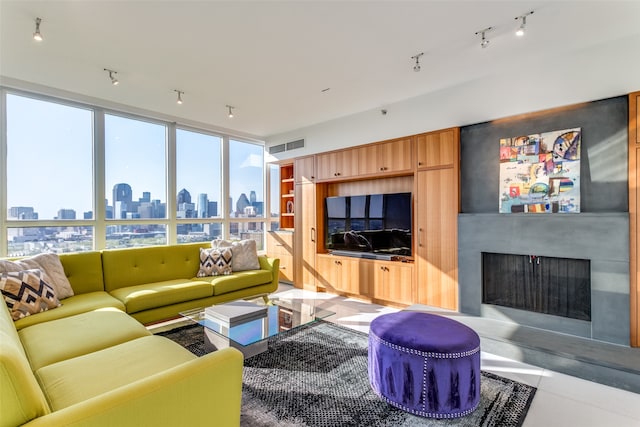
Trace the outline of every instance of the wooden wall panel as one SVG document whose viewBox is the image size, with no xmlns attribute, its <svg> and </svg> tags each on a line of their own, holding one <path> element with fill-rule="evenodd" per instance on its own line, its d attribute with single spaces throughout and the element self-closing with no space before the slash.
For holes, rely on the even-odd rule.
<svg viewBox="0 0 640 427">
<path fill-rule="evenodd" d="M 639 206 L 640 194 L 640 187 L 637 182 L 640 177 L 639 165 L 640 147 L 640 92 L 636 92 L 629 95 L 629 191 L 630 239 L 630 335 L 630 344 L 635 347 L 640 347 L 640 226 Z"/>
<path fill-rule="evenodd" d="M 457 259 L 457 229 L 458 195 L 456 172 L 455 168 L 445 168 L 418 172 L 417 184 L 418 240 L 417 258 L 416 260 L 418 273 L 417 278 L 418 302 L 424 304 L 457 310 L 458 306 Z"/>
<path fill-rule="evenodd" d="M 369 194 L 391 193 L 404 192 L 412 192 L 414 179 L 413 176 L 405 176 L 401 177 L 394 177 L 390 178 L 334 183 L 327 184 L 327 196 L 345 196 Z"/>
</svg>

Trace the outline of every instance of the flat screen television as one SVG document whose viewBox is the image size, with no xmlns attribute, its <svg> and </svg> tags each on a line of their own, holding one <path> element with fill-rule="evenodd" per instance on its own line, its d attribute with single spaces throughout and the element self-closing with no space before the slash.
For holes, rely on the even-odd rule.
<svg viewBox="0 0 640 427">
<path fill-rule="evenodd" d="M 325 198 L 325 214 L 326 246 L 328 251 L 349 251 L 383 255 L 412 256 L 412 213 L 411 192 L 404 193 L 376 194 L 350 196 L 338 196 Z"/>
</svg>

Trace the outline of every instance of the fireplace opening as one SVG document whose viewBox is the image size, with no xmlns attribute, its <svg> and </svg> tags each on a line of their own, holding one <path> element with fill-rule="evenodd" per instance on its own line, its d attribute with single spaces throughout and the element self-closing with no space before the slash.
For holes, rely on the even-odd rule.
<svg viewBox="0 0 640 427">
<path fill-rule="evenodd" d="M 591 269 L 589 260 L 528 255 L 501 254 L 482 252 L 482 303 L 503 306 L 518 309 L 587 321 L 591 321 Z"/>
</svg>

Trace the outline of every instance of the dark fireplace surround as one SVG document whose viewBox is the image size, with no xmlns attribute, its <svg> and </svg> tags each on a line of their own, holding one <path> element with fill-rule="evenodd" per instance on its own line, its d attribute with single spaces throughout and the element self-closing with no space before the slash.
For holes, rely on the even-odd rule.
<svg viewBox="0 0 640 427">
<path fill-rule="evenodd" d="M 459 277 L 459 308 L 461 312 L 549 330 L 581 337 L 629 346 L 629 241 L 628 236 L 629 224 L 628 213 L 582 213 L 561 215 L 525 214 L 519 215 L 497 214 L 460 214 L 458 218 Z M 483 302 L 483 253 L 505 254 L 526 257 L 533 255 L 540 258 L 541 263 L 556 258 L 588 261 L 590 281 L 588 318 L 578 318 L 566 316 Z M 537 266 L 537 259 L 532 259 L 532 263 Z"/>
<path fill-rule="evenodd" d="M 586 260 L 528 255 L 502 254 L 482 252 L 482 304 L 489 304 L 591 322 L 590 260 Z"/>
</svg>

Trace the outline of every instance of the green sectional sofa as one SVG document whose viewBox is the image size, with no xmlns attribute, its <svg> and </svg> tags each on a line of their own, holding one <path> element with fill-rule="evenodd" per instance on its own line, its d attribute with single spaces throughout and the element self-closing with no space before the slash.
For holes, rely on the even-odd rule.
<svg viewBox="0 0 640 427">
<path fill-rule="evenodd" d="M 98 251 L 59 255 L 63 268 L 75 295 L 61 300 L 61 306 L 14 321 L 5 303 L 0 310 L 0 426 L 117 426 L 239 425 L 242 384 L 242 354 L 235 349 L 227 348 L 198 358 L 179 345 L 163 337 L 152 335 L 143 324 L 175 316 L 179 311 L 274 292 L 278 284 L 278 260 L 259 256 L 260 270 L 236 272 L 227 276 L 195 277 L 199 267 L 199 249 L 208 243 Z"/>
</svg>

